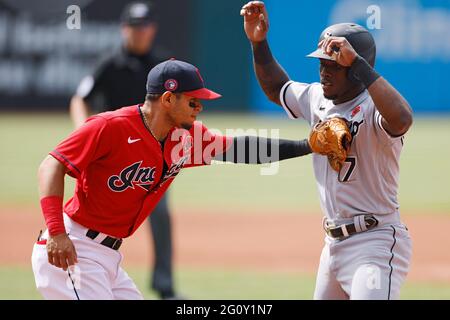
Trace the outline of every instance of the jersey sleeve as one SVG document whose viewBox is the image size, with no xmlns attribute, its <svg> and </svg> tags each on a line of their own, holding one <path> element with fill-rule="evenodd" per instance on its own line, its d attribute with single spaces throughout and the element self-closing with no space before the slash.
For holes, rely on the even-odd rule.
<svg viewBox="0 0 450 320">
<path fill-rule="evenodd" d="M 377 137 L 380 141 L 382 144 L 389 145 L 394 143 L 397 141 L 402 141 L 403 144 L 403 136 L 405 135 L 397 136 L 393 136 L 389 133 L 385 129 L 382 124 L 382 120 L 383 118 L 379 111 L 374 107 L 373 108 L 373 117 L 372 115 L 373 126 Z"/>
<path fill-rule="evenodd" d="M 209 165 L 214 157 L 223 153 L 231 147 L 233 138 L 222 135 L 210 130 L 200 122 L 195 122 L 193 126 L 190 130 L 190 133 L 192 137 L 192 146 L 188 163 L 185 167 L 192 167 L 196 166 Z"/>
<path fill-rule="evenodd" d="M 280 101 L 284 109 L 288 115 L 292 119 L 303 118 L 309 120 L 311 112 L 310 110 L 311 104 L 311 94 L 310 96 L 311 85 L 309 84 L 296 82 L 292 81 L 288 81 L 284 85 L 280 91 Z"/>
<path fill-rule="evenodd" d="M 67 169 L 69 175 L 75 178 L 80 178 L 81 174 L 90 163 L 106 155 L 109 151 L 111 144 L 108 137 L 107 130 L 107 120 L 99 116 L 95 116 L 88 119 L 86 123 L 76 130 L 58 145 L 50 154 L 64 165 Z"/>
</svg>

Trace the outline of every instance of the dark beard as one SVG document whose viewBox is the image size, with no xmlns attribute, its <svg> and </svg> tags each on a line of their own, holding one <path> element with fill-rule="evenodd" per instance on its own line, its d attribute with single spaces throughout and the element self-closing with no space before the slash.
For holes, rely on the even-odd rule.
<svg viewBox="0 0 450 320">
<path fill-rule="evenodd" d="M 328 96 L 324 94 L 324 97 L 327 99 L 332 101 L 337 99 L 338 97 L 338 95 L 331 95 L 333 96 L 328 95 Z"/>
<path fill-rule="evenodd" d="M 186 130 L 190 130 L 191 129 L 193 124 L 183 123 L 182 122 L 181 127 Z"/>
</svg>

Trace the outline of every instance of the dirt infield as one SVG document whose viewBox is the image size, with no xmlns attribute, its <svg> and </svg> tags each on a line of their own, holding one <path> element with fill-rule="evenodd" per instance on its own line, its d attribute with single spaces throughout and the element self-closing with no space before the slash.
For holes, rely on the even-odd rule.
<svg viewBox="0 0 450 320">
<path fill-rule="evenodd" d="M 176 212 L 173 216 L 175 258 L 176 268 L 189 267 L 238 268 L 263 271 L 292 271 L 315 274 L 323 240 L 320 214 L 269 213 L 242 214 L 230 213 L 224 210 L 223 214 L 211 214 L 199 212 Z M 450 215 L 413 216 L 404 216 L 403 221 L 407 224 L 413 239 L 413 259 L 408 280 L 414 280 L 450 283 L 450 251 L 443 246 L 450 242 Z M 0 209 L 0 232 L 1 236 L 0 265 L 30 265 L 31 244 L 36 240 L 39 230 L 43 228 L 43 221 L 39 212 L 35 209 Z M 124 265 L 139 265 L 148 266 L 152 259 L 152 249 L 148 225 L 144 224 L 133 237 L 125 240 L 122 251 L 125 257 Z"/>
</svg>

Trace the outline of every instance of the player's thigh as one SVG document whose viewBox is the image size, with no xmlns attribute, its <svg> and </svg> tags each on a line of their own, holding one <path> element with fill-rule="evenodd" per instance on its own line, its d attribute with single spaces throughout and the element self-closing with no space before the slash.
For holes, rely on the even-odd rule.
<svg viewBox="0 0 450 320">
<path fill-rule="evenodd" d="M 331 262 L 330 257 L 329 248 L 326 244 L 321 252 L 320 262 L 317 274 L 314 296 L 314 300 L 348 300 L 348 296 L 342 288 L 336 278 L 334 273 L 331 269 Z"/>
<path fill-rule="evenodd" d="M 45 299 L 58 300 L 92 300 L 97 299 L 101 300 L 108 299 L 113 299 L 111 288 L 111 284 L 107 273 L 101 265 L 89 259 L 78 257 L 78 262 L 74 267 L 72 271 L 65 271 L 52 265 L 48 261 L 48 257 L 45 245 L 35 244 L 33 249 L 32 258 L 32 266 L 37 289 Z"/>
<path fill-rule="evenodd" d="M 115 300 L 143 300 L 143 296 L 139 290 L 136 286 L 134 282 L 125 271 L 121 268 L 119 268 L 116 279 L 113 284 L 112 292 Z"/>
<path fill-rule="evenodd" d="M 351 288 L 351 299 L 377 300 L 382 299 L 398 299 L 400 294 L 400 289 L 408 273 L 411 255 L 411 240 L 406 229 L 401 226 L 392 226 L 389 231 L 392 237 L 392 245 L 384 247 L 380 246 L 378 251 L 373 252 L 372 262 L 359 265 L 354 273 Z"/>
<path fill-rule="evenodd" d="M 365 264 L 358 266 L 353 276 L 350 296 L 352 300 L 384 300 L 389 299 L 390 284 L 389 281 L 390 269 L 384 265 L 372 264 Z"/>
</svg>

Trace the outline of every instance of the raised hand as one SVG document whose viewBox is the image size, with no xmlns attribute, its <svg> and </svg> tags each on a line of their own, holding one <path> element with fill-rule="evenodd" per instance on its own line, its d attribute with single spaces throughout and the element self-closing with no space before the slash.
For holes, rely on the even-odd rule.
<svg viewBox="0 0 450 320">
<path fill-rule="evenodd" d="M 351 66 L 353 62 L 357 55 L 356 51 L 353 48 L 346 38 L 340 37 L 329 36 L 319 42 L 318 47 L 323 49 L 324 53 L 334 58 L 337 63 L 345 67 Z"/>
<path fill-rule="evenodd" d="M 268 16 L 267 12 L 265 8 L 264 2 L 260 1 L 250 1 L 241 8 L 240 15 L 244 17 L 244 29 L 247 36 L 250 41 L 255 42 L 260 42 L 266 39 L 266 37 L 269 27 L 269 23 Z"/>
</svg>

